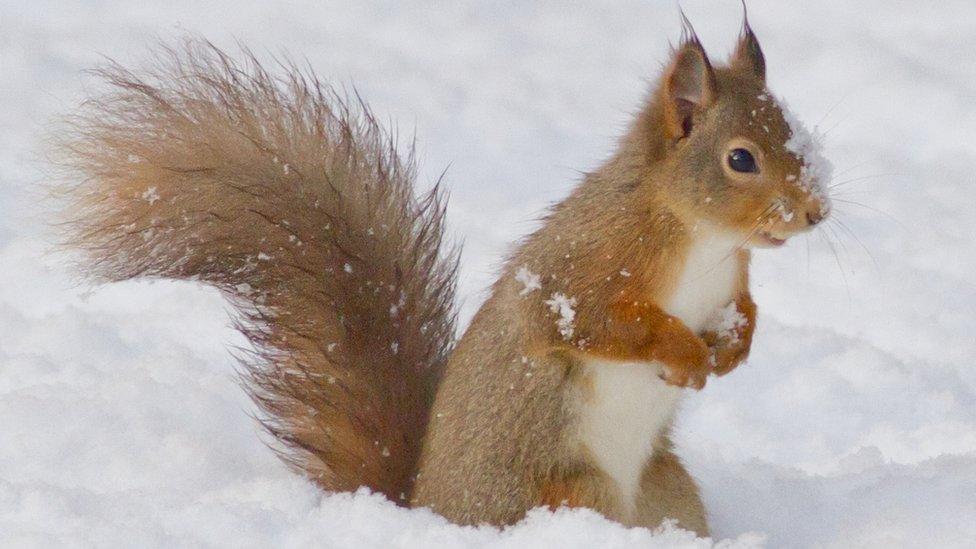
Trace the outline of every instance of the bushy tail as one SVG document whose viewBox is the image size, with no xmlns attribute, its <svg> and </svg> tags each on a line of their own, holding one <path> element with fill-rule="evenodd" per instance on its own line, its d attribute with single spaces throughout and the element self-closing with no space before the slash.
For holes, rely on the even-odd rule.
<svg viewBox="0 0 976 549">
<path fill-rule="evenodd" d="M 436 190 L 417 198 L 413 154 L 399 156 L 394 137 L 382 129 L 357 95 L 351 102 L 294 65 L 282 66 L 283 77 L 273 76 L 246 50 L 240 63 L 208 43 L 192 39 L 177 47 L 161 47 L 155 63 L 143 74 L 113 64 L 97 71 L 111 90 L 86 102 L 56 146 L 75 181 L 64 188 L 72 201 L 69 243 L 87 253 L 84 269 L 101 280 L 160 277 L 201 281 L 215 286 L 231 299 L 239 313 L 237 327 L 254 345 L 242 358 L 244 383 L 263 413 L 263 424 L 277 440 L 282 458 L 329 490 L 352 490 L 364 484 L 402 504 L 409 495 L 433 391 L 453 337 L 456 253 L 441 250 L 444 213 L 442 195 Z"/>
</svg>

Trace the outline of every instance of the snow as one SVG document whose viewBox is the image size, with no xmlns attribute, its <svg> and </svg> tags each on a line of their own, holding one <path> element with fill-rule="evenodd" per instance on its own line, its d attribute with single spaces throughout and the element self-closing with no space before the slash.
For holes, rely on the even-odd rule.
<svg viewBox="0 0 976 549">
<path fill-rule="evenodd" d="M 744 315 L 739 311 L 735 303 L 732 303 L 720 309 L 705 325 L 705 331 L 713 332 L 720 338 L 734 344 L 739 341 L 739 330 L 747 325 L 748 321 Z"/>
<path fill-rule="evenodd" d="M 791 133 L 785 144 L 786 149 L 796 155 L 802 162 L 798 184 L 815 196 L 824 199 L 828 196 L 823 184 L 832 180 L 833 174 L 833 166 L 824 153 L 824 137 L 815 126 L 814 131 L 810 131 L 782 99 L 777 102 Z M 821 206 L 821 213 L 826 214 L 829 209 L 826 199 Z M 790 173 L 787 180 L 793 180 L 796 176 Z M 792 217 L 792 211 L 788 214 Z"/>
<path fill-rule="evenodd" d="M 568 340 L 572 339 L 575 329 L 574 321 L 576 313 L 574 308 L 577 304 L 577 299 L 568 297 L 561 293 L 554 293 L 549 300 L 544 302 L 551 312 L 557 315 L 556 324 L 561 336 L 564 340 Z"/>
<path fill-rule="evenodd" d="M 141 198 L 146 201 L 152 206 L 160 198 L 156 186 L 151 186 L 144 191 L 141 195 Z"/>
<path fill-rule="evenodd" d="M 519 292 L 519 296 L 526 296 L 534 291 L 541 290 L 541 280 L 539 275 L 529 270 L 527 266 L 522 266 L 517 271 L 515 277 L 516 281 L 520 283 L 523 287 Z"/>
<path fill-rule="evenodd" d="M 592 169 L 605 156 L 680 29 L 673 3 L 621 0 L 610 9 L 545 2 L 506 4 L 456 2 L 433 9 L 423 2 L 272 3 L 175 0 L 164 5 L 44 0 L 0 3 L 4 29 L 0 39 L 0 372 L 0 546 L 168 546 L 709 547 L 683 531 L 624 529 L 586 511 L 536 512 L 509 530 L 453 527 L 425 510 L 406 511 L 368 494 L 323 495 L 284 468 L 262 444 L 227 349 L 244 343 L 226 325 L 225 305 L 214 291 L 188 284 L 141 282 L 89 289 L 73 280 L 63 258 L 52 253 L 41 185 L 51 172 L 40 145 L 51 120 L 98 86 L 81 72 L 109 55 L 133 64 L 151 37 L 198 31 L 231 50 L 236 38 L 269 56 L 287 49 L 326 76 L 354 83 L 380 115 L 419 137 L 423 181 L 434 182 L 448 164 L 451 234 L 465 241 L 462 276 L 463 318 L 471 318 L 510 243 L 531 230 L 544 205 L 565 196 L 580 170 Z M 686 399 L 675 434 L 679 452 L 701 484 L 715 539 L 775 547 L 967 547 L 976 536 L 976 282 L 976 252 L 971 205 L 974 190 L 976 57 L 944 54 L 976 47 L 976 5 L 958 0 L 919 7 L 914 3 L 752 0 L 749 15 L 766 55 L 771 91 L 788 102 L 806 125 L 823 128 L 823 153 L 835 165 L 832 214 L 810 237 L 755 254 L 751 279 L 760 317 L 749 362 Z M 730 50 L 739 27 L 741 6 L 735 1 L 686 0 L 681 3 L 714 58 Z"/>
<path fill-rule="evenodd" d="M 786 201 L 781 200 L 776 203 L 776 213 L 778 213 L 783 221 L 788 223 L 794 219 L 796 211 L 787 205 Z M 788 182 L 792 182 L 798 180 L 794 175 L 789 175 L 785 178 Z"/>
</svg>

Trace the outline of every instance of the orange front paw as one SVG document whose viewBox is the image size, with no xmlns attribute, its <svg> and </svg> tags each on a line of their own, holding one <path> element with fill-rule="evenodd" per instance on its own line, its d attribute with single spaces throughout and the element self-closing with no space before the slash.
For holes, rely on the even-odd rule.
<svg viewBox="0 0 976 549">
<path fill-rule="evenodd" d="M 674 386 L 699 390 L 705 386 L 707 377 L 712 371 L 711 356 L 710 350 L 703 340 L 696 338 L 692 340 L 687 340 L 680 353 L 670 353 L 666 356 L 660 356 L 660 353 L 656 353 L 656 358 L 664 363 L 663 373 L 659 376 L 667 383 Z"/>
<path fill-rule="evenodd" d="M 721 376 L 727 374 L 743 362 L 748 355 L 754 331 L 755 306 L 749 299 L 741 299 L 721 310 L 712 323 L 712 328 L 701 336 L 709 348 L 712 355 L 713 371 L 716 375 Z"/>
<path fill-rule="evenodd" d="M 703 336 L 710 349 L 712 355 L 713 373 L 718 376 L 722 376 L 730 372 L 743 362 L 748 355 L 750 346 L 748 342 L 743 339 L 738 339 L 732 340 L 728 338 L 722 338 L 713 333 L 708 333 Z"/>
</svg>

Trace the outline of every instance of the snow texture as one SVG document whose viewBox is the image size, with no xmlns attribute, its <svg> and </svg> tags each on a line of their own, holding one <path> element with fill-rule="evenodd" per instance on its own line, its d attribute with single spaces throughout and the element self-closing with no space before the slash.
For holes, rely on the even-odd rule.
<svg viewBox="0 0 976 549">
<path fill-rule="evenodd" d="M 745 327 L 748 322 L 747 318 L 739 311 L 735 303 L 732 303 L 720 309 L 715 316 L 706 323 L 705 331 L 713 332 L 720 338 L 730 343 L 737 343 L 739 340 L 739 330 Z"/>
<path fill-rule="evenodd" d="M 519 293 L 520 296 L 526 296 L 534 291 L 541 290 L 541 280 L 539 275 L 529 270 L 527 266 L 522 266 L 516 271 L 515 280 L 523 286 Z"/>
<path fill-rule="evenodd" d="M 833 179 L 833 165 L 825 156 L 823 143 L 824 137 L 815 126 L 812 132 L 805 126 L 789 107 L 785 101 L 779 100 L 777 103 L 791 132 L 789 138 L 785 144 L 786 149 L 794 154 L 802 161 L 802 165 L 797 183 L 810 193 L 824 200 L 821 213 L 826 214 L 829 209 L 826 190 L 823 185 Z M 793 212 L 784 212 L 784 219 L 788 221 L 787 216 L 792 217 Z M 797 176 L 790 174 L 787 179 L 794 180 Z"/>
<path fill-rule="evenodd" d="M 577 299 L 568 297 L 561 293 L 554 293 L 550 299 L 545 301 L 545 305 L 549 307 L 550 312 L 557 315 L 556 324 L 560 334 L 564 340 L 568 340 L 572 339 L 575 329 L 575 317 L 576 313 L 574 308 L 577 304 Z"/>
<path fill-rule="evenodd" d="M 151 37 L 198 31 L 230 50 L 238 38 L 267 59 L 286 49 L 325 76 L 356 85 L 381 116 L 420 138 L 423 182 L 434 182 L 448 164 L 451 234 L 465 241 L 461 287 L 464 319 L 473 315 L 509 244 L 530 231 L 544 205 L 565 196 L 582 171 L 603 160 L 681 30 L 674 3 L 631 0 L 566 8 L 563 2 L 403 2 L 189 2 L 144 3 L 0 0 L 0 390 L 0 546 L 279 547 L 710 547 L 684 531 L 621 528 L 588 511 L 535 512 L 511 529 L 454 527 L 426 510 L 403 510 L 370 494 L 324 495 L 285 469 L 265 447 L 249 414 L 253 409 L 236 384 L 228 348 L 245 343 L 227 326 L 226 305 L 214 291 L 188 284 L 140 282 L 88 289 L 75 282 L 62 257 L 51 253 L 42 183 L 51 174 L 40 143 L 52 120 L 99 86 L 81 72 L 107 56 L 138 64 Z M 675 433 L 677 450 L 701 484 L 714 536 L 740 547 L 968 547 L 976 537 L 976 244 L 972 212 L 976 158 L 976 56 L 945 54 L 976 49 L 976 3 L 958 0 L 925 5 L 910 2 L 750 0 L 748 15 L 766 53 L 770 86 L 809 125 L 824 128 L 824 153 L 836 166 L 831 221 L 780 249 L 756 251 L 751 278 L 760 319 L 748 363 L 687 397 Z M 683 0 L 682 6 L 715 59 L 730 51 L 742 19 L 738 0 Z"/>
</svg>

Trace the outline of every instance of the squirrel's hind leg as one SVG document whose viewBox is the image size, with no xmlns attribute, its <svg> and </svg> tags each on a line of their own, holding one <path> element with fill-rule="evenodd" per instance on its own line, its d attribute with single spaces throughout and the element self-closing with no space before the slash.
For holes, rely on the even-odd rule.
<svg viewBox="0 0 976 549">
<path fill-rule="evenodd" d="M 547 506 L 553 510 L 562 506 L 573 508 L 583 507 L 595 510 L 607 517 L 616 520 L 620 520 L 621 511 L 619 507 L 614 486 L 610 479 L 594 468 L 582 465 L 579 470 L 570 472 L 565 471 L 553 472 L 538 484 L 535 506 Z"/>
<path fill-rule="evenodd" d="M 706 514 L 697 485 L 682 463 L 668 446 L 657 451 L 644 468 L 641 480 L 641 490 L 637 499 L 636 523 L 651 528 L 656 528 L 666 519 L 676 519 L 680 527 L 694 532 L 701 537 L 709 536 Z"/>
</svg>

